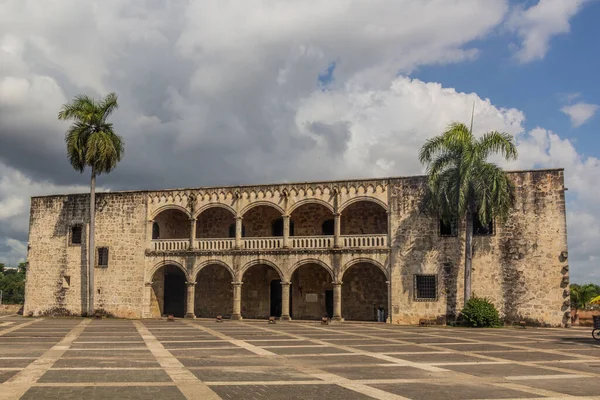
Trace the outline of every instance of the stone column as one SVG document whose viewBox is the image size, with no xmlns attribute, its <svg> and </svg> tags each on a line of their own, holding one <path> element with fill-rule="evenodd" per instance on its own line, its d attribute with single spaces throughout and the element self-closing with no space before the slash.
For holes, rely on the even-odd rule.
<svg viewBox="0 0 600 400">
<path fill-rule="evenodd" d="M 282 321 L 289 321 L 291 320 L 289 307 L 290 301 L 290 294 L 291 282 L 281 282 L 282 288 L 282 313 L 280 319 Z"/>
<path fill-rule="evenodd" d="M 231 319 L 234 320 L 240 320 L 242 319 L 241 312 L 241 297 L 242 282 L 232 282 L 233 288 L 233 310 Z"/>
<path fill-rule="evenodd" d="M 341 214 L 339 213 L 334 213 L 334 247 L 338 248 L 342 247 L 341 234 Z"/>
<path fill-rule="evenodd" d="M 154 220 L 148 220 L 147 224 L 147 228 L 146 235 L 147 239 L 146 248 L 149 250 L 154 250 L 152 242 L 153 228 Z"/>
<path fill-rule="evenodd" d="M 235 231 L 235 248 L 239 250 L 242 246 L 242 223 L 243 217 L 239 216 L 235 218 L 235 224 L 236 222 Z"/>
<path fill-rule="evenodd" d="M 392 304 L 391 297 L 392 299 L 391 292 L 391 281 L 387 280 L 389 281 L 386 281 L 387 287 L 387 300 L 388 298 L 387 305 L 387 312 L 386 323 L 391 323 L 392 321 Z"/>
<path fill-rule="evenodd" d="M 289 244 L 290 224 L 290 217 L 289 215 L 285 215 L 281 218 L 283 218 L 283 247 L 285 248 L 289 248 Z"/>
<path fill-rule="evenodd" d="M 195 299 L 195 287 L 196 283 L 194 282 L 186 282 L 187 288 L 187 309 L 186 311 L 185 318 L 196 318 L 194 311 Z"/>
<path fill-rule="evenodd" d="M 197 219 L 194 218 L 190 219 L 190 234 L 189 245 L 189 249 L 193 249 L 195 248 L 196 230 L 196 220 Z"/>
<path fill-rule="evenodd" d="M 153 282 L 147 282 L 145 283 L 144 294 L 144 304 L 142 312 L 142 318 L 152 318 L 152 293 L 153 289 L 152 286 Z"/>
<path fill-rule="evenodd" d="M 343 321 L 341 310 L 342 282 L 338 282 L 333 284 L 333 314 L 332 321 Z"/>
</svg>

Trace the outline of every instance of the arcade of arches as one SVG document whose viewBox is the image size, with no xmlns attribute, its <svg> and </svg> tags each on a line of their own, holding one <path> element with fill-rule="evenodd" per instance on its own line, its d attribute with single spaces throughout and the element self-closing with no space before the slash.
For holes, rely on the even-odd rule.
<svg viewBox="0 0 600 400">
<path fill-rule="evenodd" d="M 204 210 L 194 219 L 190 221 L 190 217 L 183 211 L 178 209 L 168 209 L 161 212 L 154 218 L 152 226 L 152 239 L 188 239 L 193 233 L 195 239 L 235 238 L 236 216 L 228 209 L 215 206 Z M 387 212 L 382 206 L 370 201 L 358 201 L 348 206 L 341 212 L 340 231 L 341 235 L 387 234 Z M 334 235 L 334 214 L 332 210 L 320 203 L 305 203 L 293 210 L 289 216 L 289 236 L 307 236 Z M 263 204 L 252 207 L 238 217 L 243 221 L 241 236 L 250 238 L 261 237 L 275 237 L 284 235 L 284 216 L 279 210 L 272 206 Z M 191 225 L 196 226 L 192 232 Z"/>
<path fill-rule="evenodd" d="M 272 316 L 283 319 L 318 320 L 324 317 L 340 320 L 377 321 L 380 307 L 387 316 L 388 298 L 388 289 L 385 273 L 376 265 L 366 262 L 357 263 L 346 270 L 342 277 L 342 283 L 334 282 L 332 272 L 325 266 L 308 261 L 294 269 L 289 282 L 283 281 L 279 271 L 274 266 L 263 264 L 254 264 L 244 271 L 241 282 L 235 282 L 232 274 L 227 267 L 217 264 L 210 264 L 202 268 L 193 282 L 187 282 L 183 269 L 174 265 L 163 266 L 156 270 L 152 279 L 151 314 L 155 317 L 163 316 L 213 318 L 220 316 L 227 318 L 265 319 Z"/>
</svg>

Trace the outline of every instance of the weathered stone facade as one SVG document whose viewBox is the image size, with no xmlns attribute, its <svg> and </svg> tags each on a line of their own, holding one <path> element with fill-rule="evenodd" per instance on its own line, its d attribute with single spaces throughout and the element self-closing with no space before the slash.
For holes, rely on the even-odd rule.
<svg viewBox="0 0 600 400">
<path fill-rule="evenodd" d="M 325 315 L 335 319 L 376 320 L 378 308 L 383 308 L 388 322 L 416 324 L 421 318 L 445 320 L 463 307 L 464 221 L 459 222 L 457 236 L 442 236 L 437 218 L 423 213 L 420 207 L 425 181 L 423 177 L 211 188 L 97 193 L 96 220 L 96 247 L 108 249 L 108 266 L 95 265 L 95 307 L 118 317 L 156 317 L 166 314 L 194 317 L 266 318 L 273 315 L 286 319 L 319 319 Z M 491 299 L 508 320 L 525 319 L 554 326 L 565 325 L 569 315 L 568 272 L 563 170 L 511 171 L 516 187 L 516 204 L 507 223 L 495 223 L 493 235 L 474 237 L 473 293 Z M 80 314 L 87 309 L 87 286 L 88 195 L 32 197 L 25 312 L 34 315 L 56 312 Z M 71 242 L 73 226 L 83 227 L 81 244 Z"/>
</svg>

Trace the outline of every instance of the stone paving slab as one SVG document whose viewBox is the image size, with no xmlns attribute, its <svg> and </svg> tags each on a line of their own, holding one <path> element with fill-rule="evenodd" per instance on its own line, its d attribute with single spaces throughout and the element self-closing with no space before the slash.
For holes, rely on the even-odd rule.
<svg viewBox="0 0 600 400">
<path fill-rule="evenodd" d="M 478 385 L 465 382 L 459 384 L 441 383 L 410 383 L 382 384 L 370 385 L 376 388 L 405 397 L 415 400 L 423 400 L 440 399 L 451 400 L 484 399 L 532 398 L 543 397 L 534 394 L 487 385 Z"/>
<path fill-rule="evenodd" d="M 185 400 L 185 397 L 176 386 L 159 387 L 130 386 L 126 387 L 117 386 L 111 387 L 99 387 L 89 386 L 87 387 L 34 387 L 28 390 L 21 399 L 26 400 L 51 399 L 72 400 L 79 400 L 83 399 L 88 400 L 125 399 L 138 400 L 155 400 L 159 399 L 180 400 Z"/>
<path fill-rule="evenodd" d="M 210 369 L 198 369 L 192 370 L 192 373 L 202 381 L 242 382 L 269 381 L 305 381 L 318 380 L 306 374 L 291 368 L 279 368 L 275 369 L 271 368 L 260 370 L 253 369 L 249 371 L 244 369 L 243 367 L 238 370 L 226 369 L 220 369 L 215 367 Z"/>
<path fill-rule="evenodd" d="M 269 324 L 265 321 L 250 321 L 217 323 L 213 320 L 154 320 L 132 321 L 125 320 L 45 319 L 14 319 L 29 324 L 0 336 L 0 351 L 10 352 L 0 362 L 0 399 L 10 398 L 4 393 L 18 393 L 26 399 L 172 399 L 215 399 L 219 397 L 235 399 L 360 399 L 364 398 L 457 399 L 535 398 L 541 396 L 562 398 L 570 394 L 588 396 L 600 394 L 600 346 L 590 342 L 589 332 L 560 329 L 460 329 L 436 327 L 409 327 L 380 324 L 360 324 L 322 325 L 318 322 Z"/>
<path fill-rule="evenodd" d="M 275 385 L 271 386 L 261 385 L 232 385 L 228 386 L 211 386 L 211 389 L 224 399 L 251 400 L 258 399 L 281 400 L 296 400 L 319 399 L 340 399 L 355 400 L 372 399 L 372 397 L 366 396 L 348 389 L 335 385 L 295 385 L 291 386 L 283 385 Z"/>
<path fill-rule="evenodd" d="M 63 370 L 54 370 L 50 369 L 37 381 L 40 383 L 62 383 L 85 382 L 172 382 L 171 378 L 162 370 L 72 370 L 67 373 Z"/>
</svg>

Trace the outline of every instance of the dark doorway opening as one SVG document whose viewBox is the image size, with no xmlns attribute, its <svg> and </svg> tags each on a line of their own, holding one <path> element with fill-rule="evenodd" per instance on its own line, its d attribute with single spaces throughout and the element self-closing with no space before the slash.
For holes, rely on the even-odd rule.
<svg viewBox="0 0 600 400">
<path fill-rule="evenodd" d="M 281 280 L 273 280 L 270 284 L 270 316 L 277 317 L 281 317 L 282 309 L 281 304 L 282 306 L 282 291 Z"/>
<path fill-rule="evenodd" d="M 165 274 L 164 293 L 164 314 L 183 318 L 185 313 L 185 294 L 186 296 L 185 278 L 184 274 L 171 273 Z"/>
<path fill-rule="evenodd" d="M 328 317 L 331 318 L 333 317 L 333 290 L 327 290 L 326 289 L 325 294 L 326 312 Z"/>
</svg>

